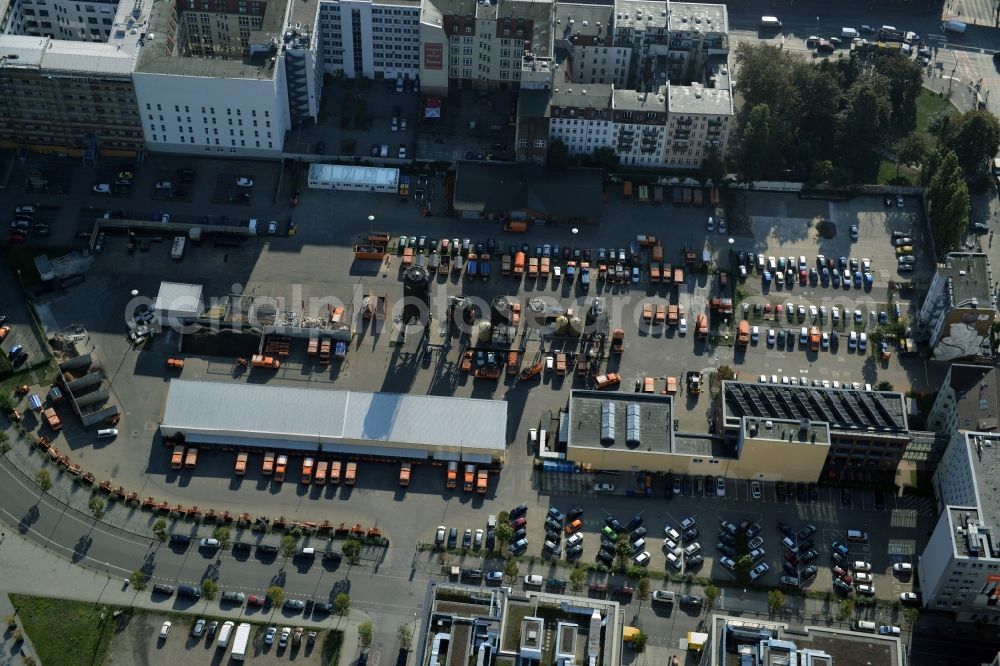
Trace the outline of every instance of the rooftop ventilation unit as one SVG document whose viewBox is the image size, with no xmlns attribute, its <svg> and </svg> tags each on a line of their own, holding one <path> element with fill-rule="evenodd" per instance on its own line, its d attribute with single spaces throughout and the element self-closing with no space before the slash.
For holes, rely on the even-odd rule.
<svg viewBox="0 0 1000 666">
<path fill-rule="evenodd" d="M 615 421 L 614 404 L 611 400 L 602 402 L 601 423 L 601 444 L 613 444 L 615 440 Z"/>
</svg>

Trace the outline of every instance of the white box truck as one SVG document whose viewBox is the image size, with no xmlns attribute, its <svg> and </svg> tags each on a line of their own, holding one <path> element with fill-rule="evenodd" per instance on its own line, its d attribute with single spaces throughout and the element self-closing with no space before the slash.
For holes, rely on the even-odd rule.
<svg viewBox="0 0 1000 666">
<path fill-rule="evenodd" d="M 768 28 L 772 29 L 781 28 L 782 24 L 780 20 L 776 17 L 772 16 L 762 16 L 760 23 L 761 28 Z"/>
<path fill-rule="evenodd" d="M 250 623 L 241 623 L 236 630 L 231 656 L 232 660 L 240 661 L 244 661 L 249 643 L 251 629 Z"/>
<path fill-rule="evenodd" d="M 223 648 L 227 647 L 232 631 L 235 625 L 234 621 L 226 621 L 222 626 L 219 632 L 219 637 L 217 643 L 218 648 Z"/>
</svg>

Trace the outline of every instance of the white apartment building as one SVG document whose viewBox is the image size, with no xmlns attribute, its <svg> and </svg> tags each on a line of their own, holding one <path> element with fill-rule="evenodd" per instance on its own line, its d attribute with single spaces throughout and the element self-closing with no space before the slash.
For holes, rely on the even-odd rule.
<svg viewBox="0 0 1000 666">
<path fill-rule="evenodd" d="M 266 4 L 254 4 L 257 11 L 236 21 L 236 25 L 248 25 L 249 30 L 232 33 L 229 13 L 205 24 L 208 29 L 195 37 L 183 26 L 191 26 L 172 3 L 156 3 L 150 18 L 150 31 L 157 35 L 141 49 L 133 77 L 148 150 L 178 153 L 278 157 L 282 154 L 286 132 L 294 121 L 317 117 L 322 75 L 315 58 L 315 41 L 307 25 L 293 21 L 289 0 L 272 0 Z M 207 56 L 210 50 L 216 57 L 196 57 L 188 54 L 197 50 Z M 190 47 L 194 39 L 198 49 Z"/>
<path fill-rule="evenodd" d="M 928 427 L 950 434 L 950 442 L 933 477 L 933 484 L 941 515 L 919 560 L 918 570 L 924 608 L 953 613 L 957 621 L 1000 625 L 1000 427 L 1000 393 L 996 384 L 1000 377 L 994 367 L 956 364 L 951 368 L 928 416 Z"/>
<path fill-rule="evenodd" d="M 564 85 L 553 89 L 550 100 L 549 115 L 549 140 L 561 140 L 573 155 L 588 154 L 599 148 L 615 146 L 614 125 L 612 115 L 614 88 L 609 84 L 599 84 L 581 85 Z"/>
<path fill-rule="evenodd" d="M 110 36 L 119 4 L 118 0 L 88 0 L 84 2 L 73 0 L 20 0 L 20 12 L 23 17 L 22 29 L 24 34 L 43 36 L 66 40 L 106 42 Z"/>
<path fill-rule="evenodd" d="M 415 79 L 420 73 L 420 0 L 320 0 L 318 9 L 317 20 L 320 57 L 324 72 L 350 77 Z"/>
<path fill-rule="evenodd" d="M 611 6 L 565 3 L 556 5 L 555 48 L 557 52 L 561 49 L 568 53 L 572 80 L 577 83 L 596 84 L 594 83 L 611 84 L 618 88 L 625 88 L 628 82 L 631 51 L 629 46 L 615 46 L 613 31 L 614 10 Z"/>
<path fill-rule="evenodd" d="M 669 119 L 667 124 L 663 165 L 668 166 L 695 169 L 699 168 L 703 159 L 713 150 L 721 156 L 727 151 L 729 138 L 736 124 L 735 111 L 727 75 L 719 88 L 709 88 L 697 83 L 687 86 L 669 86 Z"/>
<path fill-rule="evenodd" d="M 668 114 L 666 88 L 662 88 L 656 92 L 639 92 L 635 90 L 616 90 L 614 96 L 614 131 L 616 152 L 621 164 L 649 167 L 663 166 Z"/>
</svg>

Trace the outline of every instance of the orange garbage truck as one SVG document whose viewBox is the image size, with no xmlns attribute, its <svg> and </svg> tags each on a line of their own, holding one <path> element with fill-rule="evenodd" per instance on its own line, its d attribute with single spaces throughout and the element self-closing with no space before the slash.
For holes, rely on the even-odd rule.
<svg viewBox="0 0 1000 666">
<path fill-rule="evenodd" d="M 347 462 L 346 467 L 345 476 L 344 481 L 346 485 L 355 485 L 356 479 L 357 463 L 353 462 Z"/>
<path fill-rule="evenodd" d="M 457 487 L 458 469 L 458 461 L 450 461 L 448 464 L 446 485 L 448 489 L 453 489 Z"/>
<path fill-rule="evenodd" d="M 474 483 L 475 473 L 475 467 L 472 463 L 465 466 L 463 490 L 466 492 L 472 492 Z"/>
<path fill-rule="evenodd" d="M 246 474 L 246 470 L 248 459 L 248 452 L 238 452 L 235 465 L 235 471 L 236 475 L 242 476 Z"/>
<path fill-rule="evenodd" d="M 488 487 L 488 471 L 484 469 L 479 469 L 477 473 L 476 490 L 477 494 L 486 494 Z"/>
</svg>

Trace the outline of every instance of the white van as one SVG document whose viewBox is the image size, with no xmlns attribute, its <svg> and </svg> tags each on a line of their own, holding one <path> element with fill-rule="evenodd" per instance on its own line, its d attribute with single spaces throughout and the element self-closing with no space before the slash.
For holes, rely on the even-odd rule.
<svg viewBox="0 0 1000 666">
<path fill-rule="evenodd" d="M 97 431 L 97 437 L 102 438 L 107 438 L 116 437 L 118 434 L 118 430 L 114 428 L 110 428 L 106 429 L 101 429 Z"/>
<path fill-rule="evenodd" d="M 300 556 L 304 558 L 315 558 L 315 548 L 311 547 L 306 547 L 301 549 Z"/>
<path fill-rule="evenodd" d="M 762 16 L 761 19 L 760 26 L 763 28 L 779 28 L 783 25 L 777 17 L 771 16 Z"/>
<path fill-rule="evenodd" d="M 226 648 L 233 628 L 235 626 L 233 621 L 226 621 L 222 626 L 220 630 L 217 645 L 220 648 Z"/>
<path fill-rule="evenodd" d="M 389 146 L 386 144 L 382 144 L 380 150 L 380 157 L 384 158 L 388 157 L 389 151 Z"/>
<path fill-rule="evenodd" d="M 876 633 L 877 625 L 873 622 L 865 620 L 859 620 L 854 623 L 853 628 L 857 631 L 862 631 L 870 633 Z"/>
<path fill-rule="evenodd" d="M 860 35 L 856 29 L 848 27 L 842 27 L 841 32 L 841 37 L 844 39 L 855 39 Z"/>
</svg>

